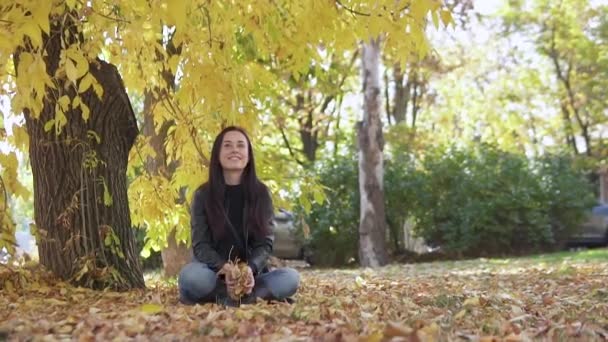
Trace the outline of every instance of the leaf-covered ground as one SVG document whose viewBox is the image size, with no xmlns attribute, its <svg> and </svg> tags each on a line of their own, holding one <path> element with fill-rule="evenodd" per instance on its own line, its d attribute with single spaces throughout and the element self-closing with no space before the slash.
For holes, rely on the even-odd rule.
<svg viewBox="0 0 608 342">
<path fill-rule="evenodd" d="M 504 260 L 479 260 L 389 266 L 378 270 L 363 269 L 343 270 L 301 270 L 303 284 L 294 304 L 262 303 L 234 308 L 224 308 L 214 304 L 185 306 L 178 303 L 176 286 L 155 282 L 146 290 L 126 293 L 98 292 L 53 282 L 41 274 L 0 266 L 0 340 L 77 340 L 82 341 L 105 340 L 157 340 L 161 341 L 245 339 L 267 341 L 345 340 L 388 341 L 496 341 L 561 340 L 601 341 L 608 339 L 608 249 L 531 258 Z"/>
</svg>

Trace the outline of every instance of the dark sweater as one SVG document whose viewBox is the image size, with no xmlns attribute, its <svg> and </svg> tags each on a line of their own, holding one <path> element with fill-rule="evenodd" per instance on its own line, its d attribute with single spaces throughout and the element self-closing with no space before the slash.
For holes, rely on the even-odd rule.
<svg viewBox="0 0 608 342">
<path fill-rule="evenodd" d="M 235 249 L 237 244 L 227 221 L 224 227 L 224 235 L 220 238 L 215 238 L 210 228 L 205 208 L 205 204 L 210 194 L 206 183 L 195 191 L 191 205 L 192 246 L 194 256 L 199 262 L 204 263 L 214 271 L 218 271 L 234 253 L 230 251 Z M 259 236 L 259 234 L 249 234 L 245 224 L 248 220 L 246 205 L 235 205 L 239 201 L 238 188 L 235 193 L 227 194 L 233 202 L 228 209 L 227 216 L 231 217 L 230 221 L 240 222 L 240 229 L 235 226 L 247 239 L 243 239 L 245 246 L 244 257 L 239 257 L 241 261 L 247 262 L 255 274 L 265 272 L 268 258 L 272 253 L 274 237 L 272 233 L 274 227 L 272 202 L 268 190 L 264 191 L 260 196 L 266 196 L 268 207 L 264 208 L 266 215 L 269 219 L 269 234 L 265 236 Z M 241 197 L 244 204 L 244 194 L 241 189 Z M 239 220 L 238 208 L 241 208 Z M 244 251 L 240 250 L 239 256 Z"/>
<path fill-rule="evenodd" d="M 229 221 L 227 224 L 231 224 L 240 239 L 240 243 L 234 243 L 234 247 L 229 258 L 234 261 L 237 258 L 242 261 L 248 260 L 247 259 L 244 243 L 246 238 L 243 226 L 243 211 L 245 206 L 245 202 L 243 184 L 237 185 L 226 185 L 224 205 L 227 212 Z M 232 234 L 230 230 L 227 234 Z"/>
</svg>

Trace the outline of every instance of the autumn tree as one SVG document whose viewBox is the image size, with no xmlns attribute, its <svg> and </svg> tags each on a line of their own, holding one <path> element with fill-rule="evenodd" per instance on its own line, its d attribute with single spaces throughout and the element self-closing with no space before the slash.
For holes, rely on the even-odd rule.
<svg viewBox="0 0 608 342">
<path fill-rule="evenodd" d="M 205 180 L 207 153 L 215 133 L 224 125 L 236 123 L 251 130 L 255 139 L 264 140 L 256 133 L 265 122 L 259 106 L 277 94 L 273 89 L 283 81 L 271 69 L 282 69 L 298 77 L 306 73 L 312 61 L 322 61 L 321 44 L 329 54 L 341 55 L 355 47 L 360 40 L 382 35 L 385 46 L 392 51 L 425 51 L 423 24 L 427 13 L 436 16 L 442 5 L 435 1 L 342 1 L 331 2 L 303 1 L 208 2 L 189 0 L 176 2 L 129 0 L 106 2 L 49 1 L 43 5 L 31 0 L 14 0 L 0 4 L 0 55 L 2 88 L 12 99 L 12 111 L 25 114 L 27 133 L 30 140 L 29 155 L 34 173 L 35 216 L 41 240 L 41 262 L 63 277 L 91 286 L 137 287 L 144 284 L 134 252 L 131 224 L 149 226 L 146 248 L 163 245 L 173 231 L 177 240 L 188 242 L 189 234 L 188 200 L 193 190 Z M 151 113 L 155 135 L 163 135 L 167 125 L 162 165 L 176 168 L 162 177 L 148 177 L 155 169 L 137 173 L 142 163 L 152 162 L 160 149 L 138 139 L 138 129 L 125 88 L 156 103 Z M 260 174 L 267 179 L 279 179 L 270 186 L 273 191 L 280 190 L 281 178 L 272 160 L 260 158 Z M 129 201 L 134 211 L 130 221 L 125 171 L 136 177 L 129 190 Z M 168 70 L 175 81 L 164 80 Z M 179 53 L 170 51 L 169 39 Z M 258 62 L 258 58 L 271 62 L 267 65 Z"/>
<path fill-rule="evenodd" d="M 600 127 L 607 122 L 604 90 L 608 73 L 604 57 L 608 51 L 605 42 L 608 37 L 606 33 L 608 6 L 590 1 L 561 1 L 557 2 L 542 0 L 511 2 L 504 14 L 505 25 L 509 31 L 521 31 L 529 33 L 538 52 L 548 60 L 552 67 L 554 80 L 560 87 L 554 92 L 561 113 L 563 138 L 574 154 L 584 154 L 590 157 L 601 157 L 606 155 L 606 150 L 602 151 Z M 521 10 L 525 7 L 531 10 Z"/>
<path fill-rule="evenodd" d="M 172 99 L 176 86 L 176 76 L 171 69 L 165 67 L 160 70 L 160 75 L 155 79 L 162 84 L 148 83 L 144 92 L 143 121 L 143 134 L 146 139 L 142 141 L 150 148 L 152 153 L 148 154 L 144 164 L 146 174 L 144 178 L 153 183 L 160 183 L 170 181 L 179 161 L 169 161 L 165 147 L 170 129 L 174 129 L 175 120 L 165 120 L 156 125 L 153 112 L 162 106 L 170 107 Z M 192 253 L 186 241 L 176 239 L 176 227 L 164 227 L 168 231 L 166 243 L 161 250 L 164 276 L 176 276 L 182 267 L 192 260 Z M 157 63 L 162 63 L 164 59 L 168 61 L 178 56 L 181 48 L 173 43 L 174 32 L 167 35 L 165 40 L 158 41 L 158 46 L 165 48 L 157 53 Z M 185 195 L 182 189 L 176 203 L 166 203 L 167 207 L 180 210 L 185 202 Z M 162 203 L 168 200 L 156 196 L 156 200 Z M 163 217 L 158 217 L 153 221 L 160 221 Z"/>
<path fill-rule="evenodd" d="M 363 44 L 362 49 L 362 70 L 364 101 L 363 118 L 358 127 L 359 161 L 359 185 L 361 208 L 359 236 L 359 256 L 361 265 L 374 267 L 383 266 L 388 262 L 388 254 L 386 248 L 386 228 L 384 204 L 383 177 L 383 142 L 382 126 L 380 116 L 381 111 L 379 70 L 380 62 L 380 39 L 373 39 Z"/>
<path fill-rule="evenodd" d="M 16 89 L 12 107 L 23 111 L 30 140 L 29 151 L 34 179 L 34 199 L 40 262 L 59 276 L 87 286 L 99 288 L 110 286 L 122 289 L 145 286 L 136 252 L 128 204 L 126 174 L 128 155 L 138 133 L 135 117 L 121 78 L 115 66 L 95 57 L 95 50 L 86 41 L 81 28 L 77 24 L 80 19 L 77 12 L 66 8 L 59 11 L 49 4 L 35 8 L 15 5 L 4 7 L 2 12 L 11 24 L 19 22 L 22 30 L 13 50 Z"/>
<path fill-rule="evenodd" d="M 297 78 L 289 77 L 288 87 L 278 90 L 277 99 L 281 107 L 275 109 L 275 121 L 280 132 L 285 147 L 296 162 L 305 167 L 311 167 L 318 158 L 318 151 L 323 149 L 327 143 L 332 142 L 334 151 L 338 149 L 341 139 L 340 135 L 341 113 L 344 96 L 351 88 L 349 80 L 354 78 L 356 69 L 355 64 L 359 52 L 353 48 L 354 51 L 346 56 L 333 55 L 327 57 L 325 61 L 317 62 L 311 65 L 307 73 Z"/>
</svg>

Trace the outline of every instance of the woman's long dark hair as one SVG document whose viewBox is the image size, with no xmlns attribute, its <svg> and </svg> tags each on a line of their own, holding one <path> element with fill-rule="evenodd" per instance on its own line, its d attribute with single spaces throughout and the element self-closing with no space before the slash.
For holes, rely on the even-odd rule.
<svg viewBox="0 0 608 342">
<path fill-rule="evenodd" d="M 225 232 L 224 196 L 226 187 L 223 171 L 220 161 L 220 152 L 224 136 L 228 132 L 233 131 L 237 131 L 243 134 L 247 140 L 249 160 L 243 172 L 241 182 L 243 186 L 245 203 L 248 208 L 247 216 L 248 220 L 245 228 L 259 236 L 266 236 L 269 232 L 269 221 L 273 213 L 269 211 L 271 201 L 268 190 L 264 184 L 257 177 L 252 144 L 245 130 L 236 126 L 229 126 L 222 130 L 215 139 L 212 149 L 210 162 L 209 181 L 202 186 L 208 188 L 208 193 L 209 197 L 204 201 L 209 225 L 213 233 L 214 238 L 218 239 L 224 236 Z"/>
</svg>

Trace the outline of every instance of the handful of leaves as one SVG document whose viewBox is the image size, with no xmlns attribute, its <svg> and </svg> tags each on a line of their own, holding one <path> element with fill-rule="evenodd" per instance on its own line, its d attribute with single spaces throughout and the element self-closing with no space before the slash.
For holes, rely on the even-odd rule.
<svg viewBox="0 0 608 342">
<path fill-rule="evenodd" d="M 228 286 L 228 296 L 234 300 L 239 300 L 242 296 L 246 294 L 248 278 L 248 264 L 241 262 L 235 262 L 229 261 L 230 266 L 229 270 L 229 274 L 226 274 L 227 279 L 231 279 L 234 283 L 234 286 Z"/>
</svg>

